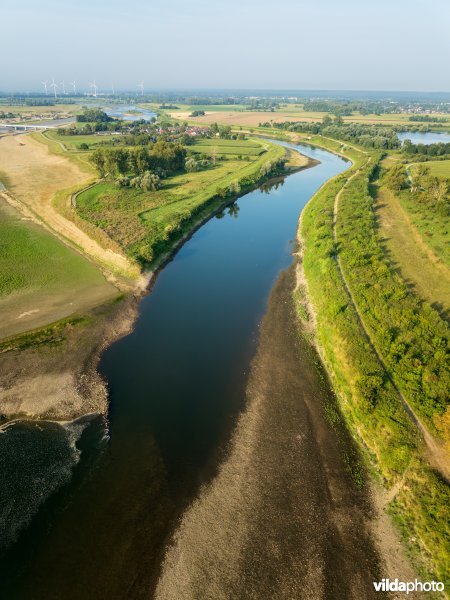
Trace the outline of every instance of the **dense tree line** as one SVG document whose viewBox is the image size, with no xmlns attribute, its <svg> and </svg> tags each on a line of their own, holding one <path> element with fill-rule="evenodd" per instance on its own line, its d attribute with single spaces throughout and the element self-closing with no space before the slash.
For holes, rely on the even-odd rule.
<svg viewBox="0 0 450 600">
<path fill-rule="evenodd" d="M 161 178 L 179 171 L 183 169 L 186 155 L 186 149 L 180 144 L 159 140 L 149 148 L 148 147 L 126 148 L 98 148 L 92 154 L 90 159 L 101 177 L 114 177 L 126 175 L 142 176 L 148 171 L 157 175 Z"/>
<path fill-rule="evenodd" d="M 104 123 L 113 121 L 113 118 L 109 116 L 102 110 L 98 108 L 90 108 L 84 110 L 82 114 L 76 117 L 77 122 L 94 123 Z"/>
<path fill-rule="evenodd" d="M 402 152 L 408 155 L 419 155 L 435 157 L 438 156 L 444 156 L 450 154 L 450 142 L 442 142 L 430 144 L 416 144 L 412 143 L 409 139 L 406 139 L 403 144 L 402 148 Z"/>
<path fill-rule="evenodd" d="M 414 115 L 407 119 L 411 122 L 422 122 L 429 123 L 427 122 L 436 123 L 448 123 L 448 120 L 444 117 L 437 117 L 430 115 Z"/>
<path fill-rule="evenodd" d="M 324 119 L 322 123 L 316 122 L 290 122 L 274 123 L 268 122 L 260 124 L 263 127 L 274 128 L 289 131 L 316 134 L 320 134 L 324 136 L 360 145 L 367 148 L 384 149 L 392 149 L 400 147 L 400 142 L 394 130 L 390 128 L 380 126 L 352 123 L 344 123 L 340 117 L 333 120 L 328 114 Z"/>
</svg>

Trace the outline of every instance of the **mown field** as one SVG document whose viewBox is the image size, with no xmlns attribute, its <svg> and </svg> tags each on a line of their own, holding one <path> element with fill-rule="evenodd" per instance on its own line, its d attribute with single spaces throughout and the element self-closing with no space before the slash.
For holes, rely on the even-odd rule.
<svg viewBox="0 0 450 600">
<path fill-rule="evenodd" d="M 81 218 L 106 232 L 125 252 L 128 256 L 144 263 L 151 262 L 170 247 L 171 243 L 189 230 L 194 220 L 201 218 L 203 210 L 210 211 L 216 206 L 220 205 L 229 194 L 228 189 L 237 184 L 243 189 L 250 188 L 260 179 L 260 171 L 263 166 L 281 159 L 285 153 L 284 149 L 275 145 L 268 145 L 268 150 L 259 157 L 250 156 L 247 160 L 232 157 L 217 161 L 216 165 L 204 170 L 192 173 L 183 173 L 164 179 L 160 190 L 149 192 L 127 188 L 119 188 L 112 182 L 103 182 L 77 195 L 77 212 Z"/>
<path fill-rule="evenodd" d="M 450 160 L 443 160 L 441 161 L 428 161 L 424 164 L 429 168 L 430 175 L 438 177 L 449 178 L 450 180 Z M 417 163 L 412 165 L 411 170 L 415 171 L 419 163 Z"/>
<path fill-rule="evenodd" d="M 259 142 L 252 140 L 232 140 L 216 138 L 211 139 L 197 139 L 193 145 L 187 147 L 189 151 L 208 154 L 217 153 L 218 155 L 257 156 L 261 155 L 265 150 L 264 145 Z"/>
<path fill-rule="evenodd" d="M 80 145 L 84 143 L 88 145 L 89 149 L 93 149 L 97 146 L 106 143 L 119 136 L 115 135 L 111 135 L 107 134 L 99 135 L 60 135 L 54 130 L 47 130 L 42 135 L 46 138 L 61 145 L 66 151 L 85 153 L 88 151 L 80 149 Z"/>
<path fill-rule="evenodd" d="M 352 172 L 362 171 L 349 182 L 341 196 L 336 228 L 337 244 L 333 238 L 335 198 L 349 176 L 348 172 L 337 177 L 318 192 L 303 211 L 300 232 L 303 249 L 303 264 L 308 284 L 308 296 L 316 312 L 315 336 L 339 398 L 341 408 L 347 422 L 364 451 L 369 464 L 375 469 L 386 488 L 391 490 L 389 508 L 400 528 L 409 551 L 413 555 L 423 574 L 442 581 L 449 580 L 450 500 L 448 484 L 429 466 L 420 436 L 389 376 L 388 372 L 429 427 L 439 426 L 438 416 L 442 415 L 445 402 L 445 349 L 449 331 L 436 312 L 420 302 L 391 267 L 381 247 L 373 212 L 373 202 L 368 186 L 378 157 L 373 155 L 371 164 L 364 167 L 368 155 L 351 150 L 350 154 L 355 162 Z M 349 296 L 336 259 L 338 254 L 358 309 L 356 311 Z M 297 294 L 300 318 L 307 319 L 302 299 L 305 289 Z M 364 324 L 369 332 L 374 345 L 370 344 L 361 325 L 359 314 L 363 315 Z M 374 346 L 383 359 L 383 365 L 379 362 Z M 337 419 L 339 415 L 330 415 L 330 420 Z"/>
<path fill-rule="evenodd" d="M 117 295 L 117 289 L 108 283 L 98 269 L 80 255 L 67 247 L 42 227 L 28 219 L 24 219 L 0 197 L 0 310 L 2 317 L 0 324 L 0 338 L 13 335 L 57 320 L 102 302 Z"/>
</svg>

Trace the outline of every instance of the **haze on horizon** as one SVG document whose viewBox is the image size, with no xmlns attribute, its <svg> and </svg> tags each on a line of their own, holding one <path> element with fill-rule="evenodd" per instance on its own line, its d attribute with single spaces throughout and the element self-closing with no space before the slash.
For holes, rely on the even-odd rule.
<svg viewBox="0 0 450 600">
<path fill-rule="evenodd" d="M 191 89 L 196 88 L 243 89 L 301 89 L 435 91 L 450 91 L 450 78 L 445 76 L 450 48 L 450 4 L 445 0 L 430 0 L 425 6 L 420 0 L 370 0 L 364 3 L 359 0 L 318 0 L 314 2 L 302 0 L 219 0 L 212 2 L 205 0 L 156 0 L 151 4 L 142 0 L 40 0 L 19 0 L 8 4 L 3 0 L 0 55 L 4 58 L 0 78 L 0 91 L 42 91 L 41 81 L 55 78 L 56 82 L 77 80 L 78 89 L 87 89 L 89 81 L 95 80 L 100 89 L 134 89 L 143 80 L 146 89 Z"/>
</svg>

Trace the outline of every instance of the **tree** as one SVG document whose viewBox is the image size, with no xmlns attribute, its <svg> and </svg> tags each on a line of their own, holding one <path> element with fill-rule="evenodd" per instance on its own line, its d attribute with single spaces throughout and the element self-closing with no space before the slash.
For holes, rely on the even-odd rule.
<svg viewBox="0 0 450 600">
<path fill-rule="evenodd" d="M 413 170 L 411 177 L 412 182 L 411 185 L 411 191 L 417 191 L 425 186 L 425 183 L 430 171 L 429 167 L 423 164 L 421 164 L 416 167 L 415 172 Z"/>
<path fill-rule="evenodd" d="M 156 174 L 149 171 L 146 171 L 143 175 L 141 179 L 140 187 L 145 191 L 157 191 L 160 187 L 160 177 Z"/>
<path fill-rule="evenodd" d="M 441 203 L 447 196 L 449 191 L 449 184 L 448 180 L 443 179 L 436 177 L 430 177 L 428 185 L 428 192 L 433 201 L 437 204 Z"/>
<path fill-rule="evenodd" d="M 106 166 L 105 155 L 102 149 L 98 149 L 93 152 L 89 158 L 90 161 L 94 166 L 97 170 L 101 178 L 105 177 L 106 173 Z"/>
<path fill-rule="evenodd" d="M 399 191 L 406 186 L 406 177 L 404 168 L 401 164 L 397 164 L 388 171 L 386 178 L 386 184 L 388 188 L 394 191 Z"/>
<path fill-rule="evenodd" d="M 234 180 L 230 185 L 228 189 L 231 194 L 235 194 L 236 195 L 240 193 L 241 189 L 241 187 L 238 180 Z"/>
</svg>

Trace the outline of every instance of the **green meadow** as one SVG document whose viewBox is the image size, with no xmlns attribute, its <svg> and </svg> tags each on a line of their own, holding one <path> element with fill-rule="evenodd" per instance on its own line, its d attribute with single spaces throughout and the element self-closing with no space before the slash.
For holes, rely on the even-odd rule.
<svg viewBox="0 0 450 600">
<path fill-rule="evenodd" d="M 215 153 L 222 155 L 258 156 L 264 152 L 265 150 L 261 143 L 251 140 L 232 140 L 216 138 L 214 139 L 198 139 L 192 146 L 188 146 L 188 150 L 198 153 L 210 154 Z"/>
<path fill-rule="evenodd" d="M 99 270 L 91 263 L 76 252 L 66 246 L 38 224 L 24 218 L 0 198 L 0 308 L 2 315 L 2 322 L 0 326 L 0 337 L 9 336 L 67 316 L 81 309 L 112 297 L 117 293 L 116 289 L 107 282 Z"/>
</svg>

